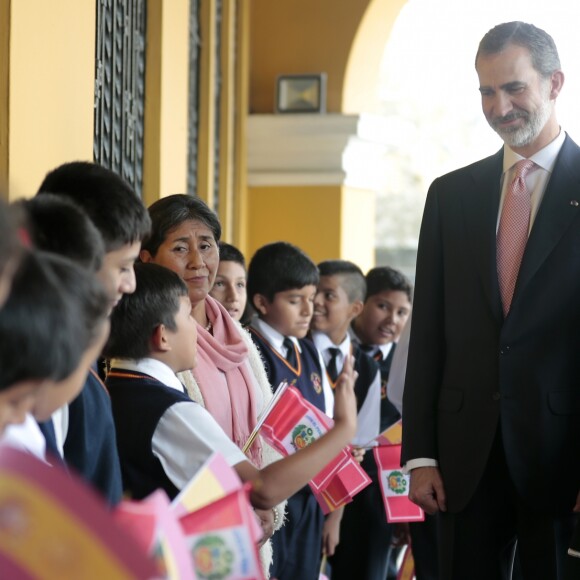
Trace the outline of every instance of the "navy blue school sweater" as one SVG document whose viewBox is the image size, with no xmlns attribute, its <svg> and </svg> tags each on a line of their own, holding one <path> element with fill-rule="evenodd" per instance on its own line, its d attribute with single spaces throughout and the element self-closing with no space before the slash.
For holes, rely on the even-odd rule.
<svg viewBox="0 0 580 580">
<path fill-rule="evenodd" d="M 324 412 L 325 408 L 325 399 L 322 384 L 322 373 L 318 351 L 312 342 L 307 339 L 300 339 L 299 342 L 302 352 L 296 351 L 297 367 L 293 368 L 270 344 L 254 327 L 247 327 L 262 357 L 267 375 L 272 388 L 276 389 L 281 382 L 285 380 L 300 391 L 304 398 Z"/>
<path fill-rule="evenodd" d="M 167 476 L 159 459 L 152 452 L 152 439 L 160 419 L 169 407 L 178 402 L 192 402 L 184 392 L 180 392 L 143 373 L 113 369 L 107 375 L 106 384 L 109 389 L 117 432 L 117 441 L 125 491 L 130 493 L 132 499 L 142 499 L 160 487 L 165 490 L 171 500 L 180 492 Z"/>
<path fill-rule="evenodd" d="M 71 466 L 93 487 L 102 494 L 107 502 L 114 507 L 122 498 L 122 484 L 120 464 L 117 452 L 116 436 L 109 394 L 97 374 L 92 368 L 79 395 L 69 406 L 69 419 L 67 435 L 64 445 L 64 457 L 67 465 Z"/>
</svg>

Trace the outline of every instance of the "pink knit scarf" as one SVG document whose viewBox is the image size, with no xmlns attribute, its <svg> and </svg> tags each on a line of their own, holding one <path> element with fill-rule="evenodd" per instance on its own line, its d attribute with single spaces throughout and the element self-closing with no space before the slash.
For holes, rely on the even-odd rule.
<svg viewBox="0 0 580 580">
<path fill-rule="evenodd" d="M 236 445 L 242 449 L 257 422 L 257 414 L 255 388 L 256 380 L 248 363 L 248 349 L 232 319 L 220 303 L 208 296 L 205 300 L 207 316 L 213 327 L 211 333 L 198 324 L 198 354 L 197 365 L 193 373 L 204 399 L 206 408 Z M 251 460 L 257 467 L 261 467 L 261 445 L 258 438 L 248 453 Z"/>
</svg>

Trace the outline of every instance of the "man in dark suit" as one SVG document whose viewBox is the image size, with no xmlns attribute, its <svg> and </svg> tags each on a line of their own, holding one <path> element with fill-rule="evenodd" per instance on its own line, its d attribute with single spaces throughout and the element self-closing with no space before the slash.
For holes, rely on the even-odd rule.
<svg viewBox="0 0 580 580">
<path fill-rule="evenodd" d="M 516 540 L 523 579 L 556 580 L 561 572 L 580 484 L 580 149 L 560 128 L 553 108 L 564 81 L 554 41 L 547 33 L 529 24 L 513 22 L 494 27 L 482 38 L 476 58 L 483 113 L 505 144 L 497 154 L 435 180 L 429 191 L 421 230 L 417 265 L 416 290 L 403 409 L 403 462 L 411 473 L 410 498 L 430 513 L 441 512 L 441 579 L 494 580 L 505 576 L 501 563 Z"/>
</svg>

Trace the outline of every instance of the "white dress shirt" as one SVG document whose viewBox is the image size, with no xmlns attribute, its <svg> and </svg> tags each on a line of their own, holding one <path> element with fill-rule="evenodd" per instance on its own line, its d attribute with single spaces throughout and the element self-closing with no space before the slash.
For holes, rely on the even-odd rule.
<svg viewBox="0 0 580 580">
<path fill-rule="evenodd" d="M 381 384 L 380 370 L 378 370 L 370 385 L 366 396 L 357 416 L 357 431 L 351 443 L 356 446 L 362 446 L 367 444 L 378 436 L 380 429 L 380 406 Z M 347 357 L 351 355 L 351 337 L 347 334 L 345 338 L 339 345 L 335 345 L 326 334 L 316 331 L 312 331 L 312 339 L 322 356 L 325 366 L 328 365 L 331 355 L 329 348 L 339 348 L 339 353 L 337 356 L 337 368 L 341 369 Z"/>
<path fill-rule="evenodd" d="M 7 427 L 0 438 L 0 445 L 6 445 L 31 454 L 46 463 L 46 441 L 36 421 L 31 414 L 27 413 L 23 424 L 12 424 Z"/>
</svg>

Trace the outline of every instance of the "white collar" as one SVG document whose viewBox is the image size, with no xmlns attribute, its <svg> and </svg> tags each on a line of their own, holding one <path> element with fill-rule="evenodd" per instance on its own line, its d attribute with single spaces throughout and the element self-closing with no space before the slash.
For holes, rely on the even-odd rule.
<svg viewBox="0 0 580 580">
<path fill-rule="evenodd" d="M 156 359 L 150 358 L 145 358 L 137 360 L 133 359 L 115 358 L 111 360 L 111 368 L 139 372 L 152 377 L 167 386 L 183 392 L 184 387 L 170 367 L 164 363 Z"/>
<path fill-rule="evenodd" d="M 300 344 L 297 338 L 292 336 L 286 337 L 260 318 L 257 317 L 252 321 L 251 326 L 258 330 L 276 351 L 281 354 L 285 352 L 285 348 L 283 342 L 285 338 L 290 338 L 297 347 L 299 352 L 301 352 Z"/>
<path fill-rule="evenodd" d="M 338 345 L 334 344 L 328 336 L 328 335 L 322 332 L 318 331 L 312 331 L 311 335 L 313 341 L 320 352 L 324 352 L 330 348 L 338 348 L 341 352 L 344 358 L 350 355 L 351 341 L 350 336 L 348 332 L 344 340 Z"/>
<path fill-rule="evenodd" d="M 556 162 L 557 157 L 562 147 L 566 137 L 566 133 L 560 129 L 559 135 L 551 142 L 539 151 L 534 154 L 530 158 L 534 163 L 546 171 L 551 173 Z M 507 144 L 504 149 L 503 169 L 504 173 L 510 169 L 514 165 L 525 158 L 513 151 Z"/>
</svg>

